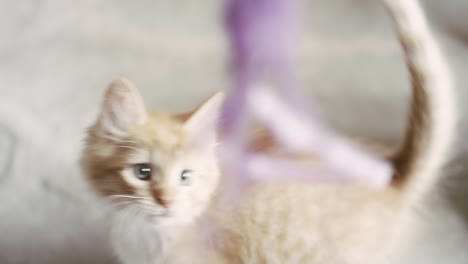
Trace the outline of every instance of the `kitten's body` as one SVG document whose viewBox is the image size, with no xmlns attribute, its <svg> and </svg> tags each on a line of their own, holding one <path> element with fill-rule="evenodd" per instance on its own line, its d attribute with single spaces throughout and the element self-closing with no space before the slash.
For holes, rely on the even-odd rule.
<svg viewBox="0 0 468 264">
<path fill-rule="evenodd" d="M 440 176 L 440 168 L 447 159 L 454 128 L 452 89 L 446 67 L 429 32 L 417 2 L 409 0 L 385 0 L 393 17 L 411 75 L 413 92 L 412 105 L 406 137 L 401 149 L 387 158 L 393 162 L 396 171 L 392 185 L 385 190 L 378 191 L 358 186 L 341 186 L 322 184 L 273 183 L 256 186 L 237 208 L 220 208 L 216 201 L 223 194 L 222 185 L 218 185 L 218 174 L 214 143 L 215 118 L 219 99 L 213 104 L 209 102 L 193 113 L 182 116 L 146 113 L 137 92 L 126 81 L 119 81 L 109 89 L 100 119 L 91 130 L 83 159 L 84 168 L 95 189 L 105 196 L 116 195 L 128 195 L 127 204 L 136 204 L 144 209 L 142 215 L 164 213 L 148 223 L 155 226 L 158 236 L 163 237 L 164 250 L 156 252 L 155 263 L 282 263 L 349 264 L 380 263 L 391 249 L 391 245 L 414 215 L 412 209 Z M 158 177 L 143 183 L 130 175 L 128 169 L 139 163 L 151 163 L 158 167 Z M 183 186 L 176 181 L 185 167 L 193 170 L 196 176 L 190 186 Z M 204 230 L 214 231 L 215 244 L 206 243 Z M 164 201 L 168 196 L 171 202 L 169 207 Z M 124 257 L 129 264 L 138 262 Z M 125 249 L 120 249 L 120 255 L 125 255 Z M 213 253 L 213 259 L 206 259 Z"/>
<path fill-rule="evenodd" d="M 320 184 L 271 184 L 267 186 L 258 186 L 237 211 L 230 211 L 219 218 L 220 228 L 224 234 L 224 242 L 220 248 L 233 263 L 382 263 L 396 240 L 401 247 L 404 239 L 395 240 L 398 235 L 412 228 L 407 225 L 414 217 L 414 207 L 441 175 L 440 170 L 444 163 L 448 159 L 450 146 L 453 138 L 455 121 L 453 93 L 447 68 L 428 29 L 421 10 L 417 2 L 408 0 L 385 0 L 387 6 L 394 20 L 411 76 L 413 94 L 407 133 L 401 149 L 387 158 L 393 162 L 396 171 L 392 185 L 384 191 L 376 191 L 356 186 L 336 186 Z"/>
<path fill-rule="evenodd" d="M 317 184 L 313 186 L 296 184 L 266 186 L 259 187 L 242 207 L 234 212 L 228 212 L 219 223 L 221 229 L 224 234 L 223 243 L 220 249 L 232 263 L 377 263 L 375 257 L 382 255 L 387 247 L 386 243 L 394 238 L 405 215 L 401 213 L 404 206 L 396 191 L 376 192 L 364 188 L 350 187 L 341 187 Z"/>
</svg>

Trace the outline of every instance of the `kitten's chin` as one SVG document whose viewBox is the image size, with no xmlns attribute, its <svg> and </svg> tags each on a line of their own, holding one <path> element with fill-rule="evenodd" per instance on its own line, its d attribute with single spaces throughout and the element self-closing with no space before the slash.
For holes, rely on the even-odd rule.
<svg viewBox="0 0 468 264">
<path fill-rule="evenodd" d="M 196 217 L 192 216 L 177 214 L 177 212 L 172 211 L 168 211 L 164 213 L 156 216 L 153 216 L 149 219 L 151 223 L 157 226 L 165 227 L 170 226 L 174 226 L 187 225 L 193 223 L 195 218 Z"/>
</svg>

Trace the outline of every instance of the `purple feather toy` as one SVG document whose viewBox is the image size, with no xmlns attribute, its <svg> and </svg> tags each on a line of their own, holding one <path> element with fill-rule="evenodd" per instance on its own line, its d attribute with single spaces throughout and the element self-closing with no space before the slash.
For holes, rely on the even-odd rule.
<svg viewBox="0 0 468 264">
<path fill-rule="evenodd" d="M 231 59 L 232 83 L 223 106 L 220 121 L 220 132 L 223 138 L 223 146 L 220 151 L 221 157 L 221 164 L 227 179 L 227 188 L 231 190 L 230 198 L 242 196 L 243 192 L 253 183 L 272 181 L 328 182 L 336 184 L 353 183 L 363 184 L 375 188 L 385 188 L 389 183 L 393 171 L 389 163 L 366 152 L 335 133 L 324 124 L 312 110 L 313 106 L 306 102 L 293 76 L 292 55 L 296 31 L 296 23 L 298 2 L 294 0 L 226 0 L 225 23 L 231 46 Z M 254 121 L 261 123 L 271 134 L 280 147 L 290 153 L 306 154 L 317 158 L 320 162 L 310 163 L 304 162 L 296 158 L 276 157 L 267 153 L 252 152 L 248 146 L 248 138 Z"/>
</svg>

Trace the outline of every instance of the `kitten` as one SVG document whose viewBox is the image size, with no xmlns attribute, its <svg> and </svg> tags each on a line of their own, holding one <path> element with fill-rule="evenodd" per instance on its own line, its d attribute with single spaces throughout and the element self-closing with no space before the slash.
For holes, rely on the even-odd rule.
<svg viewBox="0 0 468 264">
<path fill-rule="evenodd" d="M 185 241 L 190 241 L 190 223 L 199 216 L 208 204 L 218 182 L 219 174 L 215 156 L 216 134 L 216 114 L 222 100 L 222 94 L 217 94 L 195 110 L 189 113 L 173 115 L 167 113 L 146 111 L 141 98 L 134 86 L 126 79 L 121 78 L 112 83 L 106 92 L 100 115 L 96 122 L 89 130 L 85 147 L 82 157 L 82 167 L 92 187 L 119 208 L 119 214 L 114 223 L 113 244 L 119 258 L 125 263 L 149 263 L 155 259 L 166 260 L 170 254 L 166 249 L 173 248 Z"/>
<path fill-rule="evenodd" d="M 252 194 L 237 209 L 223 212 L 208 210 L 219 228 L 216 233 L 222 240 L 217 249 L 232 263 L 293 263 L 346 264 L 382 263 L 387 258 L 396 242 L 403 243 L 407 235 L 399 237 L 402 232 L 409 231 L 411 221 L 415 219 L 414 208 L 441 175 L 440 171 L 447 159 L 454 134 L 455 120 L 453 89 L 447 67 L 429 30 L 418 2 L 411 0 L 385 0 L 387 8 L 391 15 L 404 52 L 411 79 L 412 89 L 411 107 L 406 135 L 401 148 L 388 158 L 393 164 L 396 172 L 390 187 L 383 191 L 377 191 L 359 186 L 341 186 L 322 184 L 273 183 L 254 187 Z"/>
<path fill-rule="evenodd" d="M 112 84 L 106 94 L 101 114 L 95 125 L 89 131 L 87 144 L 83 154 L 83 167 L 93 187 L 105 197 L 114 197 L 115 204 L 129 207 L 134 214 L 125 214 L 127 219 L 138 219 L 139 215 L 151 217 L 140 223 L 150 223 L 163 246 L 151 258 L 163 262 L 182 263 L 287 263 L 349 264 L 381 263 L 392 248 L 399 235 L 414 217 L 413 209 L 429 189 L 433 187 L 448 156 L 454 132 L 455 114 L 450 76 L 417 2 L 409 0 L 386 0 L 387 7 L 393 17 L 411 76 L 413 92 L 407 132 L 401 148 L 387 158 L 393 162 L 396 172 L 391 186 L 382 192 L 359 186 L 341 186 L 322 184 L 273 183 L 255 186 L 239 207 L 225 210 L 212 203 L 224 194 L 218 183 L 219 175 L 215 152 L 216 144 L 215 125 L 221 97 L 216 96 L 191 113 L 180 115 L 147 112 L 137 92 L 127 80 L 119 80 Z M 205 248 L 197 233 L 207 221 L 216 236 L 216 243 Z M 116 247 L 123 263 L 145 263 L 126 253 L 126 247 Z M 143 247 L 150 242 L 144 237 L 130 245 Z"/>
</svg>

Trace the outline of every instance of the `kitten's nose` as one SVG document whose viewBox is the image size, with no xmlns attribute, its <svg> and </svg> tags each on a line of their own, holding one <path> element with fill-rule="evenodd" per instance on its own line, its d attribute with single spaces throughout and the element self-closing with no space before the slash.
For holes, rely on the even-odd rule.
<svg viewBox="0 0 468 264">
<path fill-rule="evenodd" d="M 159 204 L 165 208 L 168 208 L 170 206 L 171 202 L 170 200 L 165 199 L 158 197 L 156 199 Z"/>
</svg>

